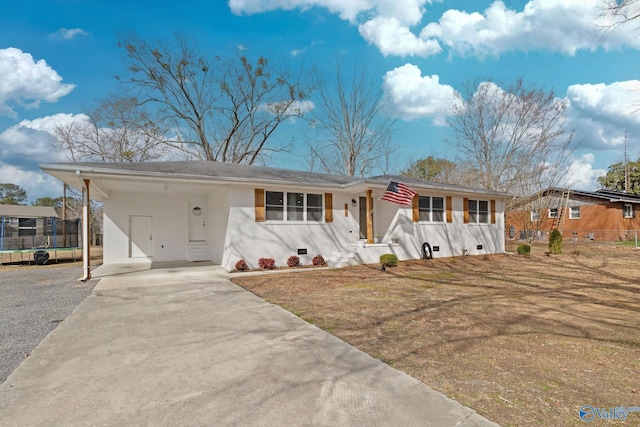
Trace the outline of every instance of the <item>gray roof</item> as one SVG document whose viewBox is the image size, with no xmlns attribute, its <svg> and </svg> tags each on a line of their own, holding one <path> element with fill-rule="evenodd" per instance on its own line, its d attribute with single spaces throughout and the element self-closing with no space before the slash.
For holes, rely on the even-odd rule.
<svg viewBox="0 0 640 427">
<path fill-rule="evenodd" d="M 640 195 L 629 193 L 623 191 L 602 189 L 598 190 L 594 192 L 590 191 L 578 190 L 554 187 L 550 187 L 546 189 L 518 199 L 515 205 L 517 206 L 520 204 L 527 203 L 538 198 L 548 196 L 555 196 L 560 197 L 564 192 L 569 191 L 569 198 L 573 199 L 577 197 L 582 198 L 590 198 L 590 199 L 606 201 L 612 203 L 617 203 L 640 204 Z"/>
<path fill-rule="evenodd" d="M 25 218 L 48 217 L 57 217 L 54 207 L 42 206 L 11 205 L 5 204 L 0 204 L 0 216 L 11 217 Z"/>
<path fill-rule="evenodd" d="M 410 187 L 423 188 L 452 192 L 460 192 L 480 194 L 490 196 L 494 196 L 504 198 L 511 198 L 512 196 L 508 193 L 483 189 L 467 187 L 450 184 L 427 181 L 422 179 L 406 177 L 397 175 L 381 175 L 368 178 L 364 181 L 371 184 L 387 184 L 391 181 L 401 182 Z"/>
<path fill-rule="evenodd" d="M 337 186 L 349 185 L 355 180 L 353 177 L 275 168 L 249 165 L 243 165 L 212 161 L 193 161 L 143 162 L 138 163 L 128 162 L 112 163 L 92 162 L 64 163 L 41 165 L 43 169 L 55 169 L 68 168 L 72 170 L 76 169 L 87 172 L 145 175 L 150 176 L 164 176 L 169 175 L 182 178 L 211 178 L 226 181 L 260 181 L 302 184 Z"/>
<path fill-rule="evenodd" d="M 575 196 L 591 198 L 605 200 L 613 203 L 617 202 L 634 203 L 640 203 L 640 195 L 636 195 L 631 193 L 626 193 L 621 191 L 601 189 L 594 192 L 570 189 L 569 197 Z M 552 187 L 554 188 L 549 188 L 543 191 L 543 195 L 557 194 L 561 194 L 567 189 L 558 188 Z"/>
<path fill-rule="evenodd" d="M 116 176 L 128 176 L 191 179 L 201 179 L 226 182 L 271 183 L 320 186 L 347 189 L 360 185 L 384 187 L 388 184 L 390 180 L 398 181 L 417 188 L 443 191 L 464 192 L 502 198 L 511 198 L 508 193 L 430 182 L 423 180 L 393 175 L 384 175 L 367 178 L 360 178 L 348 176 L 250 165 L 243 165 L 211 161 L 201 161 L 192 161 L 144 162 L 140 163 L 125 162 L 115 163 L 89 162 L 63 163 L 40 165 L 44 171 L 57 171 L 92 173 Z"/>
</svg>

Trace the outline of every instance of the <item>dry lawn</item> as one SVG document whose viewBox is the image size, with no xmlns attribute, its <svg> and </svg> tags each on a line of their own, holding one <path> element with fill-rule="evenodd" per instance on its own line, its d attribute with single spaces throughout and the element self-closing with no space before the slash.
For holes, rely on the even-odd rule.
<svg viewBox="0 0 640 427">
<path fill-rule="evenodd" d="M 547 256 L 544 247 L 536 247 L 529 258 L 517 255 L 498 255 L 405 262 L 384 272 L 376 265 L 350 267 L 342 269 L 237 277 L 234 282 L 271 302 L 279 305 L 369 354 L 410 375 L 503 426 L 539 426 L 584 425 L 577 414 L 582 404 L 601 408 L 640 406 L 640 251 L 620 246 L 576 247 L 566 244 L 563 255 Z M 640 425 L 640 413 L 631 413 L 626 425 Z M 596 425 L 611 424 L 595 420 Z"/>
</svg>

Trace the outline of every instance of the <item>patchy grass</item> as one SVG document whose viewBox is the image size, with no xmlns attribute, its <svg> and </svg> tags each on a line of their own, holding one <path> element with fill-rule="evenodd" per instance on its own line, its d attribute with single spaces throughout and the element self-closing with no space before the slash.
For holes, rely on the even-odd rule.
<svg viewBox="0 0 640 427">
<path fill-rule="evenodd" d="M 577 413 L 582 405 L 606 408 L 621 406 L 640 406 L 640 251 L 617 245 L 606 245 L 596 248 L 570 244 L 563 255 L 545 255 L 543 247 L 534 247 L 531 256 L 499 255 L 400 262 L 397 267 L 381 272 L 378 265 L 349 267 L 342 269 L 234 278 L 236 283 L 272 302 L 280 305 L 388 364 L 407 373 L 502 425 L 531 426 L 583 425 Z M 640 424 L 640 413 L 630 413 L 628 424 Z"/>
</svg>

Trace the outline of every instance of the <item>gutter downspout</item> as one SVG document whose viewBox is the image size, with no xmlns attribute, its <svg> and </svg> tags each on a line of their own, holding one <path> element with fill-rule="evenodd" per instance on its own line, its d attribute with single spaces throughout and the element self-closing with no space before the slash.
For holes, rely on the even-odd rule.
<svg viewBox="0 0 640 427">
<path fill-rule="evenodd" d="M 90 262 L 90 188 L 90 180 L 86 179 L 83 179 L 83 186 L 82 191 L 83 205 L 82 214 L 83 220 L 82 227 L 83 269 L 84 275 L 80 280 L 84 282 L 91 279 Z M 76 175 L 80 175 L 80 171 L 76 171 Z"/>
</svg>

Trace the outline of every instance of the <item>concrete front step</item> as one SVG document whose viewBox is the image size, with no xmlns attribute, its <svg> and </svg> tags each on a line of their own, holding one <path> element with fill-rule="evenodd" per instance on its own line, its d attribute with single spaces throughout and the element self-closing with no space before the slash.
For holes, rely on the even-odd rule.
<svg viewBox="0 0 640 427">
<path fill-rule="evenodd" d="M 325 260 L 330 267 L 337 268 L 341 268 L 350 265 L 358 265 L 359 263 L 356 252 L 342 251 L 332 256 Z"/>
<path fill-rule="evenodd" d="M 187 249 L 187 261 L 211 261 L 211 254 L 208 245 L 206 241 L 194 241 L 189 243 Z"/>
</svg>

